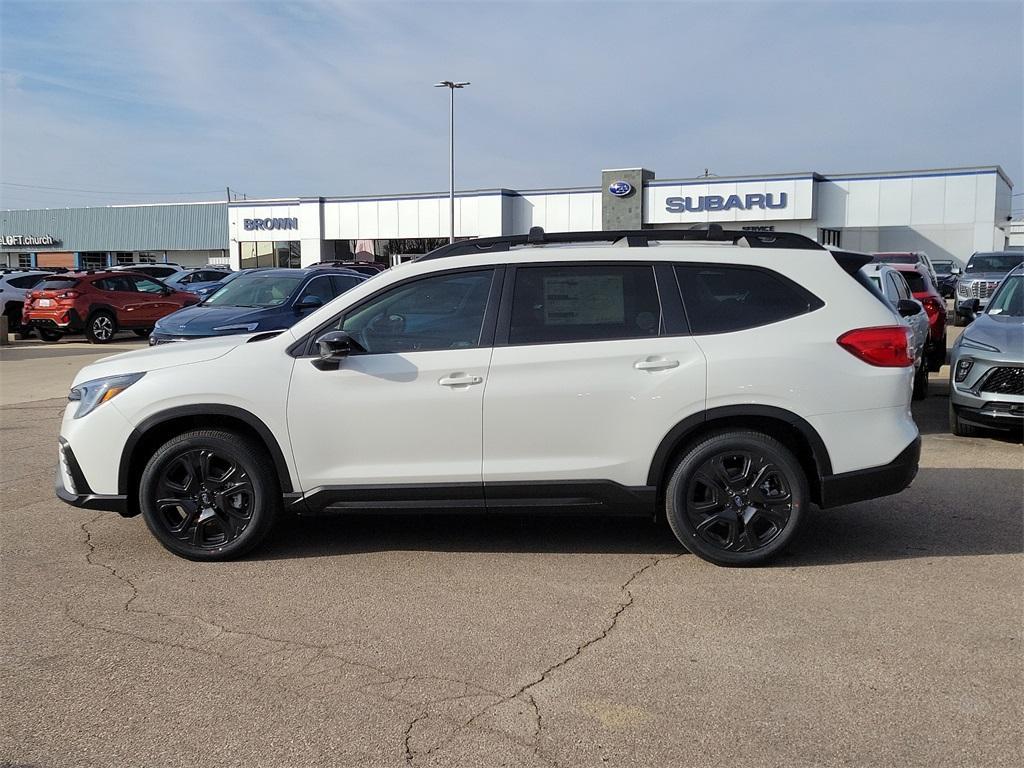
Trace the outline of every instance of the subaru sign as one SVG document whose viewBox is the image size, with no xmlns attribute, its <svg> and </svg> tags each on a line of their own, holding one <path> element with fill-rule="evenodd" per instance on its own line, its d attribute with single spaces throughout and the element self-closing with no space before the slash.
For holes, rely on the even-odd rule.
<svg viewBox="0 0 1024 768">
<path fill-rule="evenodd" d="M 633 191 L 633 187 L 629 182 L 622 180 L 618 180 L 609 185 L 608 190 L 611 195 L 618 197 L 626 197 Z"/>
<path fill-rule="evenodd" d="M 670 213 L 727 211 L 732 210 L 750 210 L 785 209 L 790 201 L 787 192 L 778 192 L 776 197 L 776 193 L 752 193 L 741 196 L 734 194 L 728 196 L 716 195 L 700 195 L 695 201 L 693 197 L 668 197 L 665 201 L 665 210 Z"/>
<path fill-rule="evenodd" d="M 298 218 L 292 217 L 287 217 L 283 218 L 247 218 L 243 220 L 243 227 L 245 231 L 268 230 L 293 230 L 298 229 Z"/>
</svg>

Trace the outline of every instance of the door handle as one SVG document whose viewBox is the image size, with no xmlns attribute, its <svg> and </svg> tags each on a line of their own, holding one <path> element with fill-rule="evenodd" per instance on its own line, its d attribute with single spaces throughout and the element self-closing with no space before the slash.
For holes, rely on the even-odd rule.
<svg viewBox="0 0 1024 768">
<path fill-rule="evenodd" d="M 458 374 L 441 378 L 438 383 L 443 386 L 453 387 L 474 385 L 482 383 L 483 378 L 478 376 L 470 376 Z"/>
<path fill-rule="evenodd" d="M 679 360 L 655 359 L 645 359 L 635 363 L 634 368 L 638 370 L 654 371 L 671 369 L 679 366 Z"/>
</svg>

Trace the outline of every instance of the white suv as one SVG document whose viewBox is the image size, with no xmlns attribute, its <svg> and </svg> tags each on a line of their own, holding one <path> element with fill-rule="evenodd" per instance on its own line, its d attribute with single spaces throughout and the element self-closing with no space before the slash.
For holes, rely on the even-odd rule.
<svg viewBox="0 0 1024 768">
<path fill-rule="evenodd" d="M 370 279 L 284 330 L 160 346 L 106 358 L 83 369 L 75 379 L 61 429 L 57 495 L 75 506 L 139 514 L 164 547 L 186 558 L 209 560 L 238 556 L 261 542 L 280 513 L 415 511 L 566 511 L 664 515 L 684 547 L 715 564 L 741 565 L 764 561 L 791 542 L 811 504 L 826 507 L 898 492 L 913 481 L 921 443 L 909 406 L 914 365 L 905 325 L 857 276 L 867 256 L 828 251 L 800 235 L 724 231 L 714 226 L 707 230 L 543 234 L 484 239 L 450 245 Z"/>
</svg>

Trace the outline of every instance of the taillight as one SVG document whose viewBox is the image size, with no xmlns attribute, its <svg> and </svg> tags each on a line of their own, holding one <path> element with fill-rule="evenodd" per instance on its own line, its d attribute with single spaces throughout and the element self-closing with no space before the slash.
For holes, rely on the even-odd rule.
<svg viewBox="0 0 1024 768">
<path fill-rule="evenodd" d="M 857 329 L 846 332 L 836 340 L 839 345 L 868 364 L 880 367 L 908 367 L 914 364 L 912 348 L 912 331 L 904 326 L 885 326 Z"/>
<path fill-rule="evenodd" d="M 934 321 L 935 318 L 940 316 L 946 312 L 945 304 L 934 297 L 928 296 L 921 300 L 923 304 L 930 321 Z"/>
<path fill-rule="evenodd" d="M 72 301 L 78 298 L 80 294 L 76 291 L 72 290 L 68 290 L 56 295 L 56 299 L 68 301 Z"/>
</svg>

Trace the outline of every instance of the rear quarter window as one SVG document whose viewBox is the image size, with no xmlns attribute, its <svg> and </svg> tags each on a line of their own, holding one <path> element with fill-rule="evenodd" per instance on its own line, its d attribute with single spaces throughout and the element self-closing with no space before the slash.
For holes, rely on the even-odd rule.
<svg viewBox="0 0 1024 768">
<path fill-rule="evenodd" d="M 702 265 L 677 265 L 675 270 L 691 329 L 694 334 L 713 334 L 742 330 L 770 324 L 811 312 L 825 305 L 820 299 L 787 278 L 767 269 L 737 266 Z"/>
</svg>

